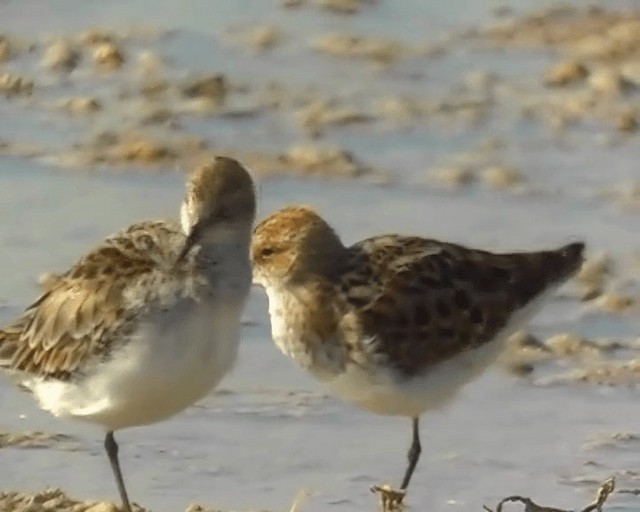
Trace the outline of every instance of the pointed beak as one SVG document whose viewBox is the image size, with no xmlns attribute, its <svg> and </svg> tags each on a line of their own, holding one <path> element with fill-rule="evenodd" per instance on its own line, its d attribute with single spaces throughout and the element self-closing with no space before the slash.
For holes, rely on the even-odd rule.
<svg viewBox="0 0 640 512">
<path fill-rule="evenodd" d="M 185 241 L 185 243 L 176 261 L 176 265 L 182 262 L 194 245 L 198 243 L 201 237 L 202 229 L 201 224 L 195 224 L 192 228 Z"/>
</svg>

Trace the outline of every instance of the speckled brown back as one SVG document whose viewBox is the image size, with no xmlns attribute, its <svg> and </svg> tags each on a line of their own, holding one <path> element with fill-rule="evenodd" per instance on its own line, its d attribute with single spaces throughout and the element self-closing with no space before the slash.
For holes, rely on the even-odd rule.
<svg viewBox="0 0 640 512">
<path fill-rule="evenodd" d="M 335 281 L 344 299 L 341 316 L 349 321 L 349 328 L 345 330 L 346 341 L 356 349 L 361 340 L 372 340 L 373 350 L 406 375 L 414 375 L 467 349 L 478 347 L 496 337 L 515 313 L 548 289 L 562 282 L 578 268 L 582 261 L 583 244 L 572 244 L 553 251 L 506 254 L 496 254 L 432 240 L 391 235 L 372 238 L 361 242 L 350 248 L 350 260 Z"/>
</svg>

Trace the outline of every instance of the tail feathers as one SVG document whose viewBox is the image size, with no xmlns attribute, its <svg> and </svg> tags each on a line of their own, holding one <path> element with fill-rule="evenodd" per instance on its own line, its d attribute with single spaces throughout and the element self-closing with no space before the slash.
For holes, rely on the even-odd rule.
<svg viewBox="0 0 640 512">
<path fill-rule="evenodd" d="M 563 280 L 568 278 L 576 272 L 581 266 L 584 261 L 585 242 L 574 242 L 564 246 L 555 251 L 560 257 L 561 261 L 556 265 L 558 280 Z"/>
<path fill-rule="evenodd" d="M 22 331 L 21 326 L 12 325 L 14 326 L 9 326 L 0 331 L 0 368 L 4 368 L 8 369 L 12 366 L 12 362 L 19 345 L 19 342 Z"/>
<path fill-rule="evenodd" d="M 584 254 L 585 244 L 581 242 L 575 242 L 561 247 L 554 250 L 549 250 L 525 254 L 525 259 L 528 260 L 524 266 L 525 270 L 523 277 L 527 277 L 538 282 L 542 289 L 559 285 L 570 277 L 575 272 L 579 269 L 584 260 Z"/>
<path fill-rule="evenodd" d="M 513 296 L 517 296 L 517 301 L 521 307 L 527 304 L 542 294 L 559 286 L 573 275 L 583 263 L 584 257 L 585 244 L 581 242 L 575 242 L 553 250 L 515 254 L 511 256 L 515 269 L 513 279 L 511 283 Z"/>
<path fill-rule="evenodd" d="M 25 377 L 22 371 L 16 369 L 15 360 L 15 356 L 20 346 L 20 342 L 22 331 L 21 321 L 17 323 L 6 327 L 0 331 L 0 368 L 18 387 L 21 391 L 30 392 L 31 390 Z"/>
</svg>

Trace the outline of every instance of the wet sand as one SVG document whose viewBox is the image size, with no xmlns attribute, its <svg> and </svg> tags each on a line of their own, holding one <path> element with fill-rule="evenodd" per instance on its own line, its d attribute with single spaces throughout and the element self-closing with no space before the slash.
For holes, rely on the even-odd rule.
<svg viewBox="0 0 640 512">
<path fill-rule="evenodd" d="M 42 273 L 61 270 L 100 238 L 138 218 L 176 217 L 185 169 L 212 154 L 225 153 L 246 161 L 259 179 L 260 216 L 291 202 L 313 204 L 337 227 L 347 242 L 385 231 L 412 233 L 498 250 L 532 249 L 584 238 L 589 243 L 589 260 L 583 269 L 510 345 L 499 363 L 444 410 L 425 415 L 422 459 L 407 501 L 416 510 L 480 509 L 514 493 L 532 497 L 537 503 L 566 508 L 588 503 L 603 480 L 614 474 L 618 483 L 604 510 L 639 511 L 637 382 L 640 374 L 640 252 L 639 96 L 640 14 L 629 1 L 596 2 L 607 10 L 518 0 L 499 6 L 482 1 L 460 9 L 450 2 L 328 1 L 249 2 L 242 8 L 230 4 L 149 2 L 88 5 L 59 0 L 49 8 L 34 0 L 0 4 L 0 116 L 9 122 L 0 123 L 0 270 L 0 320 L 10 320 L 34 297 Z M 265 298 L 255 290 L 247 310 L 240 364 L 216 394 L 168 422 L 119 434 L 124 471 L 132 499 L 154 512 L 183 510 L 196 501 L 215 510 L 288 510 L 301 489 L 309 490 L 301 511 L 374 509 L 369 485 L 396 481 L 403 468 L 410 430 L 406 419 L 374 417 L 339 402 L 280 355 L 270 342 Z M 2 472 L 0 508 L 20 510 L 27 501 L 40 510 L 112 512 L 101 500 L 115 500 L 117 494 L 101 444 L 102 433 L 85 425 L 57 420 L 38 410 L 29 396 L 0 381 L 0 454 L 8 469 Z"/>
</svg>

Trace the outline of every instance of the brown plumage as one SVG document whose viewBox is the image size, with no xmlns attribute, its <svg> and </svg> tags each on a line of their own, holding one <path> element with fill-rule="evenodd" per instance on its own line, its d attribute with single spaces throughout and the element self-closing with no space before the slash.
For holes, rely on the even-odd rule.
<svg viewBox="0 0 640 512">
<path fill-rule="evenodd" d="M 377 488 L 387 500 L 402 501 L 420 454 L 418 420 L 423 411 L 441 406 L 451 400 L 462 387 L 479 376 L 498 354 L 503 340 L 533 313 L 532 308 L 576 271 L 583 261 L 584 243 L 573 243 L 555 250 L 502 254 L 496 254 L 449 243 L 409 236 L 381 235 L 345 247 L 333 229 L 311 209 L 297 206 L 284 209 L 264 219 L 255 229 L 251 252 L 254 281 L 264 287 L 268 295 L 272 335 L 277 346 L 341 397 L 377 414 L 404 415 L 412 418 L 413 436 L 408 465 L 399 492 L 389 488 Z"/>
<path fill-rule="evenodd" d="M 340 294 L 338 313 L 341 317 L 355 315 L 359 328 L 347 335 L 345 341 L 355 344 L 363 338 L 375 337 L 377 352 L 404 375 L 413 376 L 465 350 L 476 348 L 490 341 L 507 325 L 514 314 L 552 286 L 565 279 L 578 268 L 582 261 L 583 243 L 570 244 L 557 250 L 525 253 L 497 254 L 433 240 L 390 235 L 371 238 L 348 248 L 345 266 L 330 277 Z"/>
<path fill-rule="evenodd" d="M 239 340 L 240 318 L 250 287 L 251 270 L 248 256 L 251 232 L 255 214 L 255 193 L 250 173 L 234 160 L 219 156 L 195 170 L 190 177 L 180 211 L 181 223 L 154 221 L 138 223 L 108 238 L 80 259 L 66 273 L 48 276 L 42 284 L 42 294 L 19 318 L 0 330 L 0 366 L 14 375 L 22 386 L 34 394 L 42 408 L 57 416 L 71 417 L 98 424 L 107 430 L 105 445 L 125 512 L 132 512 L 118 460 L 118 449 L 113 432 L 119 429 L 162 421 L 178 413 L 208 394 L 234 365 Z"/>
<path fill-rule="evenodd" d="M 172 276 L 169 272 L 185 237 L 177 224 L 150 221 L 136 224 L 110 237 L 83 257 L 64 274 L 49 282 L 44 293 L 30 306 L 18 320 L 0 330 L 0 366 L 12 371 L 39 377 L 69 380 L 77 373 L 86 372 L 92 363 L 104 361 L 118 344 L 126 340 L 126 334 L 136 326 L 132 322 L 138 315 L 163 303 L 172 302 L 193 292 L 183 280 L 187 264 L 176 270 L 174 283 L 150 287 L 153 282 Z M 145 300 L 130 294 L 146 289 Z"/>
<path fill-rule="evenodd" d="M 77 372 L 86 372 L 89 364 L 107 359 L 113 348 L 123 341 L 135 326 L 133 320 L 142 313 L 158 307 L 165 307 L 184 297 L 196 297 L 195 282 L 189 275 L 199 276 L 201 272 L 193 270 L 194 261 L 176 261 L 199 241 L 193 236 L 187 237 L 191 218 L 199 224 L 198 237 L 206 236 L 201 226 L 213 223 L 225 223 L 235 229 L 234 223 L 252 225 L 255 208 L 254 187 L 249 173 L 234 159 L 218 157 L 194 170 L 186 185 L 186 196 L 183 205 L 183 226 L 171 222 L 153 221 L 138 223 L 110 237 L 83 257 L 64 274 L 49 276 L 43 285 L 44 293 L 13 323 L 0 330 L 0 367 L 40 377 L 68 380 Z"/>
</svg>

